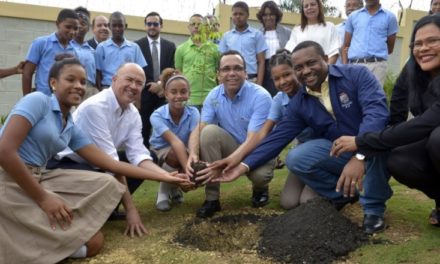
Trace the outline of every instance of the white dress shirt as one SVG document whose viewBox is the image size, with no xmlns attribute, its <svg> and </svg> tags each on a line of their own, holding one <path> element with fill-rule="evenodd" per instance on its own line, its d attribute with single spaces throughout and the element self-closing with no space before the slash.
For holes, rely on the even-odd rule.
<svg viewBox="0 0 440 264">
<path fill-rule="evenodd" d="M 79 127 L 86 136 L 103 151 L 115 159 L 119 160 L 117 153 L 118 150 L 125 150 L 129 162 L 136 166 L 144 160 L 152 160 L 150 153 L 143 143 L 143 138 L 141 134 L 142 124 L 140 114 L 134 105 L 130 104 L 128 108 L 123 110 L 118 103 L 112 88 L 110 87 L 91 97 L 84 101 L 75 111 L 72 115 L 75 125 Z M 58 159 L 66 156 L 80 163 L 86 162 L 70 149 L 67 149 L 57 155 Z"/>
</svg>

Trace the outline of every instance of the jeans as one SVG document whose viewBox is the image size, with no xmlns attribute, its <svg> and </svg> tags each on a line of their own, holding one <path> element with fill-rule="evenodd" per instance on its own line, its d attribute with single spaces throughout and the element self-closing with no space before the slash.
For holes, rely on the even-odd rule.
<svg viewBox="0 0 440 264">
<path fill-rule="evenodd" d="M 332 145 L 331 141 L 324 139 L 314 139 L 301 144 L 289 151 L 286 160 L 286 166 L 308 186 L 322 196 L 328 199 L 336 201 L 344 199 L 342 192 L 335 192 L 337 182 L 346 164 L 352 157 L 352 153 L 345 153 L 337 158 L 329 155 Z M 366 160 L 366 172 L 363 181 L 364 192 L 360 194 L 360 202 L 363 208 L 365 214 L 383 216 L 386 207 L 385 203 L 393 194 L 388 182 L 390 176 L 386 167 L 386 155 L 379 155 Z"/>
</svg>

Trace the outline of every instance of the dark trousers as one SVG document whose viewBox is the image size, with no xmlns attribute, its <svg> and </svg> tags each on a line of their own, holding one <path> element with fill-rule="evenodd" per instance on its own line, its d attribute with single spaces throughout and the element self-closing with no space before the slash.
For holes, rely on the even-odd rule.
<svg viewBox="0 0 440 264">
<path fill-rule="evenodd" d="M 262 85 L 271 95 L 273 97 L 277 94 L 278 90 L 276 88 L 272 79 L 270 67 L 269 63 L 269 59 L 266 59 L 265 62 L 265 72 L 263 81 Z"/>
<path fill-rule="evenodd" d="M 151 132 L 152 127 L 150 121 L 150 117 L 153 112 L 158 108 L 166 103 L 165 98 L 161 98 L 154 94 L 148 91 L 148 87 L 145 87 L 141 94 L 141 106 L 140 113 L 142 121 L 142 135 L 144 140 L 144 144 L 148 149 L 149 145 L 149 140 Z"/>
<path fill-rule="evenodd" d="M 95 168 L 87 163 L 79 163 L 70 159 L 70 158 L 65 157 L 64 159 L 58 160 L 53 158 L 49 160 L 46 166 L 47 169 L 65 169 L 84 170 L 100 172 L 104 173 L 104 171 L 100 169 Z M 143 182 L 143 180 L 130 178 L 126 177 L 127 185 L 128 189 L 131 195 L 132 194 L 136 191 L 136 190 Z M 128 161 L 125 154 L 125 152 L 120 151 L 122 152 L 118 152 L 118 154 L 120 161 L 128 162 Z"/>
<path fill-rule="evenodd" d="M 430 135 L 429 138 L 407 145 L 393 149 L 390 153 L 387 164 L 389 171 L 394 178 L 401 183 L 411 188 L 417 189 L 436 201 L 437 206 L 440 206 L 440 128 L 436 128 Z"/>
</svg>

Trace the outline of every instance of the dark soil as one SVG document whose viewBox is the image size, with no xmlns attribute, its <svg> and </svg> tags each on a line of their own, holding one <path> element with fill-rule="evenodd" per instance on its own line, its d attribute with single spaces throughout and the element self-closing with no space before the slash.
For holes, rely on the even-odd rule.
<svg viewBox="0 0 440 264">
<path fill-rule="evenodd" d="M 191 165 L 192 169 L 193 167 L 194 173 L 193 172 L 194 176 L 189 179 L 196 184 L 196 186 L 200 185 L 201 183 L 201 181 L 197 181 L 196 179 L 198 172 L 202 170 L 207 168 L 207 164 L 206 163 L 201 161 L 196 161 L 198 162 L 192 162 Z"/>
<path fill-rule="evenodd" d="M 217 251 L 224 252 L 250 250 L 257 251 L 260 256 L 284 263 L 329 263 L 346 255 L 368 241 L 368 237 L 364 234 L 362 230 L 339 212 L 326 200 L 318 198 L 297 207 L 281 215 L 276 216 L 270 215 L 265 216 L 252 214 L 228 215 L 221 216 L 210 219 L 195 219 L 185 225 L 175 236 L 175 241 L 180 244 L 197 248 L 203 251 Z"/>
<path fill-rule="evenodd" d="M 264 225 L 271 216 L 261 216 L 250 214 L 242 214 L 240 215 L 227 215 L 204 220 L 197 218 L 187 224 L 180 230 L 177 233 L 174 240 L 178 243 L 184 245 L 191 246 L 203 251 L 214 251 L 227 252 L 241 250 L 255 250 L 259 241 L 261 231 Z"/>
<path fill-rule="evenodd" d="M 315 199 L 272 219 L 265 227 L 262 233 L 262 237 L 258 247 L 258 252 L 262 255 L 284 263 L 330 263 L 336 259 L 346 255 L 368 241 L 368 237 L 363 233 L 361 229 L 344 216 L 334 209 L 333 205 L 322 199 Z"/>
</svg>

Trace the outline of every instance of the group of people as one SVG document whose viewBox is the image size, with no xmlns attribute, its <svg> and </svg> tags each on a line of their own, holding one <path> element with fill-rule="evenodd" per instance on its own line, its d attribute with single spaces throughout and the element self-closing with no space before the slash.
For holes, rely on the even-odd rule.
<svg viewBox="0 0 440 264">
<path fill-rule="evenodd" d="M 160 181 L 155 207 L 161 211 L 169 211 L 173 203 L 183 203 L 183 192 L 205 185 L 205 201 L 195 214 L 201 218 L 210 217 L 221 210 L 220 183 L 233 181 L 245 174 L 252 183 L 251 206 L 260 207 L 269 204 L 269 185 L 274 175 L 276 157 L 295 137 L 299 144 L 288 151 L 286 159 L 288 175 L 280 197 L 281 207 L 290 209 L 317 196 L 325 197 L 339 210 L 349 203 L 360 201 L 364 212 L 362 228 L 368 235 L 385 229 L 384 215 L 387 201 L 393 194 L 388 182 L 391 175 L 407 186 L 420 190 L 436 202 L 428 221 L 433 225 L 440 226 L 440 154 L 436 146 L 439 142 L 439 127 L 440 16 L 436 15 L 440 1 L 432 0 L 432 14 L 417 21 L 411 38 L 409 59 L 396 82 L 388 109 L 383 87 L 388 55 L 392 53 L 398 27 L 395 16 L 380 6 L 380 0 L 346 0 L 347 20 L 338 27 L 324 20 L 321 0 L 302 0 L 301 24 L 290 30 L 281 25 L 282 13 L 273 1 L 266 1 L 256 15 L 263 26 L 260 31 L 248 25 L 249 9 L 245 2 L 236 2 L 232 7 L 233 28 L 222 36 L 219 42 L 197 37 L 206 18 L 196 14 L 190 17 L 188 27 L 191 37 L 179 47 L 159 35 L 164 22 L 157 12 L 148 13 L 144 20 L 147 36 L 132 43 L 123 36 L 127 25 L 123 14 L 114 11 L 109 18 L 97 16 L 92 21 L 94 37 L 87 41 L 85 36 L 89 29 L 90 14 L 85 8 L 63 9 L 58 15 L 56 33 L 33 40 L 25 61 L 14 67 L 0 70 L 0 77 L 22 73 L 24 97 L 13 108 L 0 132 L 0 252 L 1 262 L 16 263 L 26 262 L 53 263 L 68 257 L 82 258 L 96 255 L 102 247 L 104 239 L 100 229 L 107 219 L 125 217 L 127 222 L 126 235 L 141 236 L 147 232 L 131 196 L 144 180 Z M 204 162 L 205 168 L 195 171 L 194 164 Z M 119 204 L 123 204 L 125 215 L 118 210 Z M 35 89 L 30 88 L 35 71 Z M 408 121 L 408 109 L 414 117 Z M 21 250 L 25 242 L 28 250 Z"/>
</svg>

